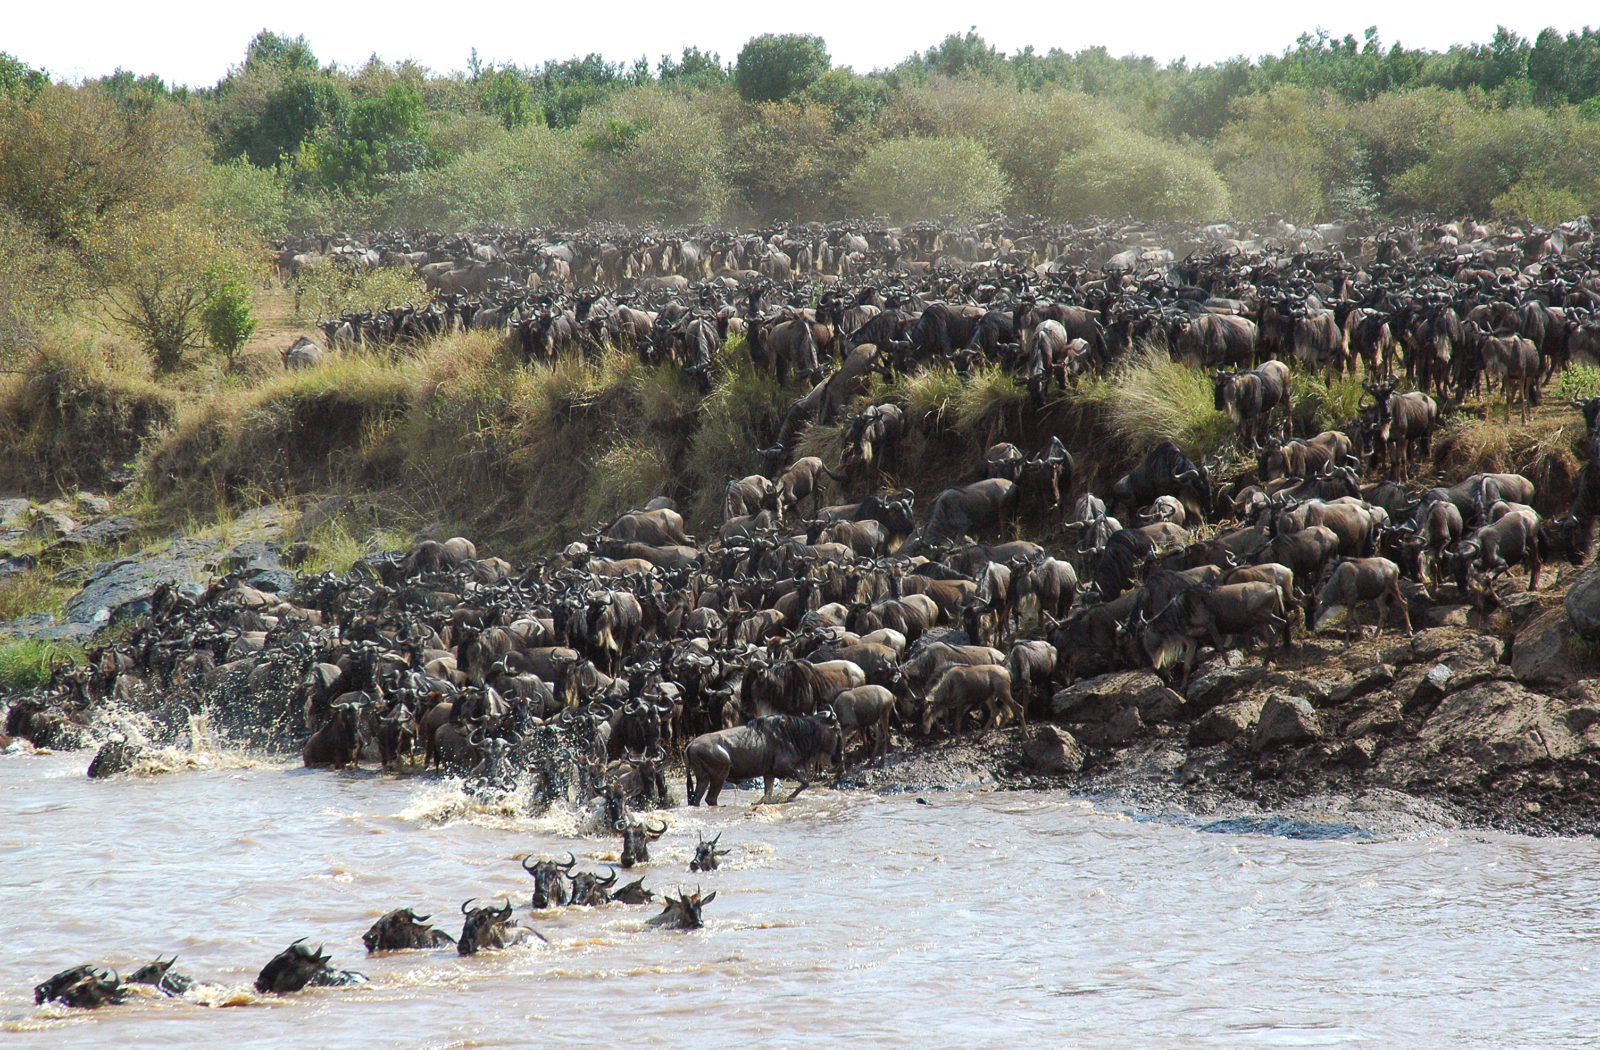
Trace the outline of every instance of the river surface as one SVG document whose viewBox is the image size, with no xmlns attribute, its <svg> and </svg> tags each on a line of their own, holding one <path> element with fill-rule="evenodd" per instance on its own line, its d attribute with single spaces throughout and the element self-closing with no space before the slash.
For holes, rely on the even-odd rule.
<svg viewBox="0 0 1600 1050">
<path fill-rule="evenodd" d="M 817 791 L 788 806 L 750 808 L 751 792 L 726 792 L 720 810 L 667 810 L 671 827 L 640 872 L 653 890 L 716 889 L 702 932 L 665 932 L 643 926 L 659 909 L 616 905 L 531 916 L 519 855 L 575 852 L 584 868 L 615 858 L 615 838 L 583 834 L 584 814 L 521 815 L 518 802 L 478 805 L 451 782 L 318 772 L 218 758 L 208 768 L 90 783 L 84 755 L 0 757 L 0 912 L 6 920 L 0 963 L 0 1044 L 9 1047 L 510 1047 L 623 1043 L 654 1047 L 998 1047 L 1289 1046 L 1520 1047 L 1594 1046 L 1600 1037 L 1600 843 L 1449 832 L 1388 841 L 1314 840 L 1207 830 L 1191 821 L 1138 819 L 1063 793 L 959 792 L 885 795 Z M 365 956 L 359 935 L 386 909 L 411 905 L 458 933 L 463 899 L 507 894 L 552 943 L 463 959 L 452 950 Z M 185 1001 L 143 997 L 92 1013 L 32 1005 L 33 984 L 80 961 L 131 969 L 157 954 L 180 954 L 178 969 L 212 985 Z M 370 985 L 263 998 L 249 988 L 265 961 L 299 937 L 326 944 L 335 965 L 365 971 Z M 696 836 L 718 834 L 733 851 L 720 872 L 687 874 Z"/>
</svg>

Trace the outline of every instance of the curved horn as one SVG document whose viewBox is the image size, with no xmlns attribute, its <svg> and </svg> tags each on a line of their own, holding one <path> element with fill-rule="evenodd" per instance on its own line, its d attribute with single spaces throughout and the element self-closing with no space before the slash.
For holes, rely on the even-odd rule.
<svg viewBox="0 0 1600 1050">
<path fill-rule="evenodd" d="M 478 899 L 476 898 L 470 898 L 462 903 L 461 907 L 461 911 L 464 916 L 469 914 L 469 906 Z"/>
<path fill-rule="evenodd" d="M 576 859 L 573 853 L 569 851 L 569 861 L 563 864 L 556 865 L 569 871 L 577 864 Z"/>
</svg>

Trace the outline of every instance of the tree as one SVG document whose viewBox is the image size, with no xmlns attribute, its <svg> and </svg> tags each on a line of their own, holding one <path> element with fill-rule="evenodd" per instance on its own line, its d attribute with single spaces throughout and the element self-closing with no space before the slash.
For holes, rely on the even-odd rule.
<svg viewBox="0 0 1600 1050">
<path fill-rule="evenodd" d="M 884 141 L 870 150 L 843 185 L 845 198 L 861 213 L 888 215 L 893 221 L 911 221 L 949 216 L 963 221 L 989 216 L 1000 208 L 1005 192 L 1005 180 L 999 167 L 976 140 L 964 137 L 910 137 Z"/>
<path fill-rule="evenodd" d="M 736 62 L 734 73 L 735 86 L 741 98 L 748 102 L 770 102 L 785 99 L 807 88 L 831 68 L 831 59 L 824 40 L 818 36 L 806 34 L 764 34 L 748 41 L 741 50 Z"/>
<path fill-rule="evenodd" d="M 225 266 L 215 266 L 207 274 L 206 298 L 201 311 L 201 322 L 208 343 L 224 355 L 227 371 L 233 370 L 237 353 L 254 333 L 257 323 L 251 309 L 249 291 L 238 275 Z"/>
<path fill-rule="evenodd" d="M 1204 159 L 1192 156 L 1179 147 L 1129 130 L 1102 136 L 1094 144 L 1064 158 L 1057 169 L 1054 215 L 1062 221 L 1096 215 L 1111 217 L 1132 216 L 1139 219 L 1159 221 L 1218 219 L 1226 216 L 1229 208 L 1228 192 L 1222 179 Z"/>
<path fill-rule="evenodd" d="M 841 184 L 861 154 L 871 131 L 846 136 L 838 134 L 832 109 L 809 102 L 791 101 L 756 105 L 749 121 L 737 130 L 733 148 L 734 169 L 730 176 L 741 198 L 761 217 L 785 219 L 802 218 L 830 219 L 839 215 Z"/>
<path fill-rule="evenodd" d="M 202 318 L 216 266 L 235 251 L 201 215 L 186 209 L 177 213 L 146 216 L 120 225 L 113 233 L 104 231 L 91 256 L 99 300 L 109 319 L 130 333 L 150 353 L 157 372 L 175 372 L 186 363 L 184 354 L 203 345 L 204 328 Z"/>
<path fill-rule="evenodd" d="M 714 118 L 678 94 L 653 86 L 630 89 L 585 114 L 576 131 L 597 172 L 593 208 L 600 214 L 615 220 L 685 222 L 719 219 L 729 198 L 723 128 Z"/>
</svg>

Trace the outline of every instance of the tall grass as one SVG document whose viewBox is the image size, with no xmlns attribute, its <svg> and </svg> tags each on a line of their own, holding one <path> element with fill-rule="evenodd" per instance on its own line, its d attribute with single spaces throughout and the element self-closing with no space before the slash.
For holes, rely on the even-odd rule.
<svg viewBox="0 0 1600 1050">
<path fill-rule="evenodd" d="M 1140 453 L 1167 439 L 1173 440 L 1187 455 L 1196 460 L 1217 451 L 1234 438 L 1237 427 L 1226 414 L 1215 411 L 1212 384 L 1204 374 L 1172 359 L 1164 350 L 1147 347 L 1131 356 L 1122 367 L 1082 388 L 1082 398 L 1101 407 L 1112 430 L 1127 443 L 1129 450 Z"/>
<path fill-rule="evenodd" d="M 49 683 L 51 661 L 68 658 L 82 660 L 82 651 L 77 646 L 27 639 L 2 639 L 0 643 L 0 688 L 11 690 L 27 690 L 39 688 Z"/>
</svg>

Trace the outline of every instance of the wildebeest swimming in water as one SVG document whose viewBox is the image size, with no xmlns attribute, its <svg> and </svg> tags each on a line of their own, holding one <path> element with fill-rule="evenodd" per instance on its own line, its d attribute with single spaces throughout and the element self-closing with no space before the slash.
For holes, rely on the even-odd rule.
<svg viewBox="0 0 1600 1050">
<path fill-rule="evenodd" d="M 118 975 L 114 972 L 84 964 L 58 973 L 34 987 L 35 1002 L 40 1005 L 50 1000 L 72 1008 L 93 1009 L 108 1004 L 121 1004 L 126 997 L 127 991 Z"/>
<path fill-rule="evenodd" d="M 428 916 L 417 916 L 411 908 L 391 910 L 376 922 L 362 937 L 368 952 L 437 948 L 445 947 L 456 943 L 454 937 L 427 924 Z"/>
<path fill-rule="evenodd" d="M 475 908 L 471 907 L 475 898 L 462 903 L 461 908 L 465 920 L 462 934 L 456 946 L 460 955 L 471 955 L 483 950 L 498 950 L 526 942 L 531 937 L 547 941 L 538 931 L 512 923 L 512 905 L 508 902 L 499 908 L 487 905 Z"/>
<path fill-rule="evenodd" d="M 196 983 L 192 979 L 180 973 L 173 972 L 172 967 L 178 958 L 174 955 L 171 959 L 163 960 L 159 957 L 136 970 L 127 979 L 127 983 L 153 986 L 168 996 L 181 996 L 188 992 Z"/>
<path fill-rule="evenodd" d="M 703 928 L 702 908 L 716 897 L 716 891 L 702 897 L 698 890 L 692 894 L 686 894 L 681 891 L 678 898 L 668 897 L 664 898 L 665 909 L 662 913 L 646 922 L 646 925 L 659 928 L 689 930 Z"/>
<path fill-rule="evenodd" d="M 299 991 L 308 986 L 324 987 L 366 983 L 367 977 L 354 971 L 335 971 L 328 967 L 329 956 L 323 954 L 320 946 L 315 951 L 306 947 L 303 938 L 293 943 L 267 963 L 255 981 L 255 989 L 261 993 L 285 994 Z"/>
<path fill-rule="evenodd" d="M 539 910 L 565 905 L 568 901 L 568 893 L 564 875 L 569 876 L 576 863 L 575 856 L 569 852 L 569 860 L 564 864 L 553 860 L 542 859 L 531 865 L 526 857 L 520 862 L 523 868 L 536 882 L 530 907 Z"/>
<path fill-rule="evenodd" d="M 720 840 L 721 831 L 713 839 L 708 842 L 701 836 L 694 856 L 690 863 L 689 870 L 693 872 L 716 870 L 719 866 L 721 855 L 727 852 L 718 849 L 717 844 Z"/>
<path fill-rule="evenodd" d="M 650 840 L 660 838 L 668 828 L 666 822 L 660 822 L 659 828 L 644 824 L 625 820 L 618 822 L 616 826 L 623 836 L 623 845 L 620 857 L 620 866 L 625 869 L 631 869 L 636 863 L 648 863 L 650 859 L 648 845 Z"/>
</svg>

